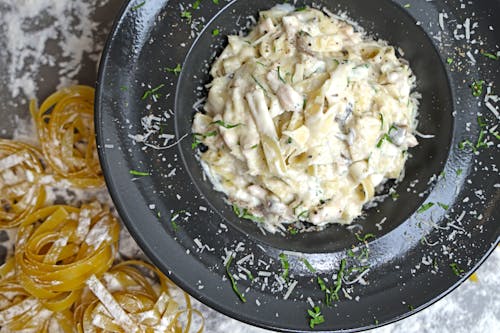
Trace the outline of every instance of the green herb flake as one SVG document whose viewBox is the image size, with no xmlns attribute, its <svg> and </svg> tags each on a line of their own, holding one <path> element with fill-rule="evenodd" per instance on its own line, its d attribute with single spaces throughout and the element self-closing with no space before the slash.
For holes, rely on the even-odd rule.
<svg viewBox="0 0 500 333">
<path fill-rule="evenodd" d="M 129 89 L 125 86 L 121 86 L 120 89 L 120 90 L 125 92 L 126 91 Z"/>
<path fill-rule="evenodd" d="M 289 270 L 290 265 L 289 264 L 286 254 L 282 253 L 279 256 L 280 261 L 282 266 L 283 271 L 282 276 L 285 280 L 288 280 Z"/>
<path fill-rule="evenodd" d="M 193 3 L 192 8 L 195 9 L 199 9 L 201 2 L 201 0 L 197 0 Z"/>
<path fill-rule="evenodd" d="M 164 84 L 160 84 L 160 85 L 152 89 L 146 91 L 143 95 L 141 99 L 144 100 L 151 96 L 156 98 L 157 96 L 158 98 L 159 94 L 157 94 L 157 90 L 158 91 L 166 85 Z"/>
<path fill-rule="evenodd" d="M 449 209 L 449 205 L 443 204 L 445 203 L 438 202 L 437 205 L 442 208 L 442 209 L 447 210 Z"/>
<path fill-rule="evenodd" d="M 280 66 L 278 66 L 277 69 L 277 73 L 279 80 L 283 82 L 285 85 L 286 83 L 286 82 L 284 78 L 282 76 L 280 72 Z"/>
<path fill-rule="evenodd" d="M 450 65 L 454 62 L 453 58 L 448 57 L 447 60 L 447 64 Z"/>
<path fill-rule="evenodd" d="M 479 136 L 476 146 L 476 149 L 485 148 L 489 147 L 488 146 L 485 140 L 487 132 L 485 130 L 481 130 Z"/>
<path fill-rule="evenodd" d="M 235 128 L 242 125 L 243 124 L 229 124 L 221 120 L 216 121 L 209 124 L 211 125 L 218 125 L 227 129 L 230 129 Z"/>
<path fill-rule="evenodd" d="M 308 7 L 306 6 L 302 6 L 304 7 L 300 7 L 296 8 L 296 10 L 294 11 L 299 12 L 307 10 Z"/>
<path fill-rule="evenodd" d="M 165 70 L 167 72 L 174 73 L 176 76 L 180 74 L 182 70 L 182 68 L 181 64 L 177 64 L 177 66 L 173 68 L 166 67 Z"/>
<path fill-rule="evenodd" d="M 499 56 L 495 54 L 483 51 L 481 51 L 481 54 L 486 57 L 492 60 L 499 60 Z"/>
<path fill-rule="evenodd" d="M 379 325 L 379 320 L 377 319 L 375 319 L 374 322 L 375 325 Z"/>
<path fill-rule="evenodd" d="M 412 6 L 408 3 L 404 5 L 404 8 L 409 8 Z"/>
<path fill-rule="evenodd" d="M 390 194 L 392 199 L 395 200 L 399 198 L 400 196 L 397 192 L 393 192 Z"/>
<path fill-rule="evenodd" d="M 456 175 L 459 176 L 463 173 L 463 169 L 460 169 L 456 170 Z"/>
<path fill-rule="evenodd" d="M 484 80 L 476 80 L 471 84 L 472 94 L 475 97 L 480 97 L 483 93 L 483 89 L 485 82 Z"/>
<path fill-rule="evenodd" d="M 212 0 L 213 3 L 217 5 L 219 4 L 219 0 Z"/>
<path fill-rule="evenodd" d="M 459 149 L 463 150 L 467 147 L 469 147 L 475 152 L 477 151 L 476 146 L 469 140 L 467 139 L 463 141 L 458 144 Z"/>
<path fill-rule="evenodd" d="M 312 329 L 317 325 L 321 324 L 325 322 L 324 316 L 321 313 L 320 307 L 316 306 L 312 309 L 310 309 L 307 311 L 310 317 L 309 324 L 311 329 Z"/>
<path fill-rule="evenodd" d="M 369 239 L 371 238 L 375 238 L 375 235 L 371 233 L 368 233 L 362 237 L 361 236 L 360 234 L 355 234 L 356 238 L 361 242 L 365 242 Z"/>
<path fill-rule="evenodd" d="M 214 36 L 218 36 L 220 34 L 220 30 L 219 29 L 215 29 L 212 31 L 212 35 Z"/>
<path fill-rule="evenodd" d="M 189 11 L 184 11 L 182 12 L 181 13 L 181 18 L 183 18 L 187 20 L 189 24 L 190 23 L 192 22 L 192 13 Z"/>
<path fill-rule="evenodd" d="M 478 116 L 477 119 L 478 124 L 480 128 L 483 128 L 487 126 L 487 124 L 482 116 Z"/>
<path fill-rule="evenodd" d="M 412 311 L 415 309 L 413 305 L 409 304 L 408 307 L 409 310 Z"/>
<path fill-rule="evenodd" d="M 304 99 L 303 104 L 303 110 L 305 110 L 307 105 L 307 99 Z"/>
<path fill-rule="evenodd" d="M 460 276 L 461 274 L 465 272 L 464 270 L 459 267 L 457 263 L 452 263 L 449 265 L 453 272 L 456 276 Z"/>
<path fill-rule="evenodd" d="M 234 258 L 232 253 L 226 264 L 226 273 L 231 283 L 233 290 L 244 304 L 246 301 L 246 299 L 241 293 L 238 289 L 236 282 L 232 274 L 229 269 L 231 265 L 233 258 Z"/>
<path fill-rule="evenodd" d="M 147 172 L 142 172 L 134 170 L 130 170 L 129 172 L 131 175 L 141 177 L 150 176 L 151 174 Z"/>
<path fill-rule="evenodd" d="M 246 219 L 258 223 L 263 223 L 264 221 L 265 220 L 261 217 L 256 216 L 249 213 L 247 209 L 242 209 L 236 205 L 233 205 L 233 212 L 240 218 Z"/>
<path fill-rule="evenodd" d="M 427 203 L 421 206 L 417 211 L 417 213 L 422 213 L 428 210 L 435 205 L 433 202 L 428 202 L 430 203 Z"/>
<path fill-rule="evenodd" d="M 387 133 L 382 136 L 382 137 L 378 142 L 376 147 L 379 148 L 381 148 L 385 140 L 386 141 L 392 143 L 392 140 L 390 136 Z"/>
<path fill-rule="evenodd" d="M 379 113 L 379 117 L 381 124 L 381 128 L 380 126 L 381 130 L 382 130 L 384 126 L 384 117 L 382 113 Z"/>
<path fill-rule="evenodd" d="M 140 8 L 146 4 L 146 1 L 144 1 L 135 6 L 130 9 L 133 11 L 135 11 Z"/>
<path fill-rule="evenodd" d="M 312 273 L 316 273 L 316 269 L 311 265 L 307 259 L 303 258 L 301 260 L 308 270 Z"/>
<path fill-rule="evenodd" d="M 253 74 L 251 76 L 252 78 L 259 87 L 267 94 L 267 91 L 263 85 L 257 80 Z"/>
</svg>

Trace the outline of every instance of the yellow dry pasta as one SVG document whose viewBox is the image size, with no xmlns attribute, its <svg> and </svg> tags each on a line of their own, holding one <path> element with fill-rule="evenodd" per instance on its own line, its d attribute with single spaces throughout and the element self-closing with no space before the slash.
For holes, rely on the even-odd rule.
<svg viewBox="0 0 500 333">
<path fill-rule="evenodd" d="M 23 218 L 42 206 L 45 202 L 46 196 L 46 192 L 44 186 L 39 183 L 40 178 L 44 176 L 46 170 L 41 153 L 36 148 L 24 143 L 0 139 L 0 229 L 12 228 L 18 226 Z"/>
</svg>

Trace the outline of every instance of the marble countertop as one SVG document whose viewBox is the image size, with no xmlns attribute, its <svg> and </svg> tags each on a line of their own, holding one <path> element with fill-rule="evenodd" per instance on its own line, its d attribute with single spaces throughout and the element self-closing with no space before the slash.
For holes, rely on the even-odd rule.
<svg viewBox="0 0 500 333">
<path fill-rule="evenodd" d="M 33 97 L 43 98 L 59 87 L 76 83 L 94 85 L 96 77 L 97 66 L 104 43 L 116 12 L 122 4 L 122 0 L 74 0 L 70 1 L 52 0 L 0 0 L 0 120 L 0 137 L 9 137 L 19 120 L 28 118 L 27 100 Z M 500 326 L 500 249 L 496 249 L 477 272 L 477 281 L 469 280 L 444 298 L 428 308 L 404 320 L 372 331 L 377 333 L 416 332 L 420 333 L 431 332 L 475 332 L 480 333 L 496 331 Z M 218 313 L 201 304 L 196 304 L 206 317 L 206 332 L 213 333 L 231 332 L 238 333 L 258 333 L 267 331 L 243 324 Z M 0 233 L 0 242 L 8 243 L 6 233 Z M 6 253 L 5 249 L 0 248 L 0 263 L 4 260 Z"/>
</svg>

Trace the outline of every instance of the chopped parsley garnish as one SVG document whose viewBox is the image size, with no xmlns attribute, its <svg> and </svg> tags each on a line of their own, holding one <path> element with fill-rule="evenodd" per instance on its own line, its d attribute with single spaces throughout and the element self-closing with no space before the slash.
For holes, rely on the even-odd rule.
<svg viewBox="0 0 500 333">
<path fill-rule="evenodd" d="M 227 262 L 226 267 L 226 271 L 227 275 L 230 280 L 232 287 L 233 290 L 237 295 L 244 304 L 246 301 L 246 299 L 237 288 L 236 282 L 232 274 L 229 269 L 229 268 L 231 265 L 233 259 L 233 255 L 231 254 L 229 259 Z"/>
<path fill-rule="evenodd" d="M 266 92 L 267 95 L 267 91 L 263 85 L 257 80 L 253 74 L 251 76 L 252 78 L 259 87 Z"/>
<path fill-rule="evenodd" d="M 216 121 L 209 124 L 211 125 L 218 125 L 227 129 L 230 129 L 235 128 L 242 125 L 243 124 L 229 124 L 221 120 Z"/>
<path fill-rule="evenodd" d="M 150 176 L 150 173 L 146 172 L 142 172 L 134 170 L 130 170 L 129 173 L 134 176 L 144 177 L 146 176 Z"/>
<path fill-rule="evenodd" d="M 450 65 L 454 62 L 453 58 L 448 57 L 447 60 L 447 64 Z"/>
<path fill-rule="evenodd" d="M 400 195 L 396 192 L 393 192 L 390 194 L 392 199 L 394 200 L 398 199 Z"/>
<path fill-rule="evenodd" d="M 417 213 L 422 213 L 428 210 L 435 205 L 433 202 L 428 202 L 430 203 L 427 203 L 421 206 L 417 211 Z"/>
<path fill-rule="evenodd" d="M 218 36 L 220 34 L 220 30 L 219 29 L 215 29 L 212 31 L 212 35 L 214 36 Z"/>
<path fill-rule="evenodd" d="M 280 66 L 278 66 L 277 69 L 277 73 L 279 80 L 283 82 L 285 85 L 286 83 L 286 82 L 282 76 L 281 75 L 280 70 Z"/>
<path fill-rule="evenodd" d="M 461 274 L 465 272 L 464 270 L 459 267 L 457 263 L 453 263 L 449 265 L 453 272 L 456 276 L 460 276 Z"/>
<path fill-rule="evenodd" d="M 309 211 L 307 210 L 302 211 L 298 216 L 297 216 L 299 220 L 302 219 L 306 219 L 308 217 L 309 213 Z"/>
<path fill-rule="evenodd" d="M 301 7 L 296 8 L 295 12 L 296 10 L 296 12 L 305 11 L 307 8 L 307 6 L 305 6 Z"/>
<path fill-rule="evenodd" d="M 212 0 L 213 3 L 217 5 L 219 4 L 219 0 Z"/>
<path fill-rule="evenodd" d="M 255 149 L 258 148 L 259 145 L 257 144 L 253 146 L 252 145 L 251 149 Z"/>
<path fill-rule="evenodd" d="M 460 169 L 456 170 L 456 175 L 459 176 L 463 173 L 463 169 Z"/>
<path fill-rule="evenodd" d="M 412 6 L 408 3 L 404 5 L 404 8 L 409 8 Z"/>
<path fill-rule="evenodd" d="M 134 11 L 140 8 L 146 4 L 146 1 L 144 1 L 135 6 L 130 9 L 133 11 Z"/>
<path fill-rule="evenodd" d="M 198 133 L 194 133 L 193 136 L 193 142 L 191 148 L 194 150 L 204 143 L 200 140 L 202 140 L 208 137 L 212 137 L 217 135 L 217 131 L 212 131 L 204 134 Z"/>
<path fill-rule="evenodd" d="M 184 210 L 182 210 L 174 213 L 173 213 L 170 221 L 173 231 L 176 232 L 179 230 L 179 225 L 174 221 L 182 214 L 187 212 Z"/>
<path fill-rule="evenodd" d="M 122 91 L 126 91 L 129 89 L 125 86 L 121 86 L 120 89 Z"/>
<path fill-rule="evenodd" d="M 160 85 L 154 88 L 149 90 L 144 93 L 141 99 L 143 100 L 147 99 L 150 95 L 151 96 L 155 98 L 156 98 L 160 95 L 156 93 L 158 91 L 166 85 L 164 84 L 160 84 Z"/>
<path fill-rule="evenodd" d="M 409 310 L 412 311 L 415 309 L 413 305 L 409 304 L 408 307 Z"/>
<path fill-rule="evenodd" d="M 484 121 L 483 117 L 479 116 L 477 118 L 478 126 L 479 124 L 480 128 L 483 128 L 487 126 L 486 122 Z"/>
<path fill-rule="evenodd" d="M 371 233 L 368 233 L 362 237 L 361 238 L 360 234 L 355 234 L 356 238 L 361 242 L 365 242 L 369 239 L 371 238 L 375 238 L 375 235 Z"/>
<path fill-rule="evenodd" d="M 198 9 L 200 7 L 201 1 L 202 0 L 197 0 L 193 3 L 192 8 L 194 9 Z"/>
<path fill-rule="evenodd" d="M 476 146 L 477 149 L 483 148 L 487 148 L 488 146 L 485 140 L 485 137 L 487 132 L 485 130 L 481 130 L 479 136 Z"/>
<path fill-rule="evenodd" d="M 480 80 L 478 81 L 476 80 L 471 84 L 472 94 L 475 97 L 479 97 L 482 95 L 485 82 L 484 80 Z"/>
<path fill-rule="evenodd" d="M 307 105 L 307 99 L 304 99 L 303 104 L 303 110 L 305 110 Z"/>
<path fill-rule="evenodd" d="M 250 214 L 246 208 L 243 209 L 237 206 L 238 205 L 233 205 L 233 210 L 236 215 L 240 218 L 251 220 L 251 221 L 259 223 L 263 223 L 264 221 L 262 217 L 260 217 Z"/>
<path fill-rule="evenodd" d="M 336 281 L 332 287 L 328 287 L 325 282 L 322 278 L 318 276 L 317 281 L 320 287 L 321 291 L 325 291 L 325 303 L 327 306 L 331 306 L 334 300 L 337 301 L 339 300 L 339 292 L 342 286 L 342 280 L 345 274 L 346 265 L 347 263 L 346 259 L 342 259 L 340 264 L 340 268 L 337 274 Z"/>
<path fill-rule="evenodd" d="M 447 210 L 449 209 L 449 205 L 443 204 L 445 203 L 438 202 L 437 205 L 442 208 L 442 209 Z"/>
<path fill-rule="evenodd" d="M 464 149 L 468 146 L 471 147 L 474 152 L 478 151 L 477 150 L 475 146 L 470 140 L 467 139 L 459 143 L 459 149 L 463 150 Z"/>
<path fill-rule="evenodd" d="M 257 64 L 262 66 L 265 67 L 269 67 L 267 65 L 259 61 L 256 61 Z"/>
<path fill-rule="evenodd" d="M 312 329 L 317 325 L 321 324 L 325 322 L 324 316 L 321 313 L 320 307 L 316 306 L 312 309 L 310 309 L 309 308 L 308 313 L 310 317 L 309 324 Z"/>
<path fill-rule="evenodd" d="M 165 70 L 165 71 L 173 73 L 177 76 L 180 72 L 181 74 L 182 68 L 181 64 L 177 64 L 177 66 L 173 68 L 166 67 Z"/>
<path fill-rule="evenodd" d="M 288 138 L 287 140 L 287 144 L 290 144 L 294 141 L 293 140 L 292 138 Z"/>
<path fill-rule="evenodd" d="M 499 56 L 498 56 L 495 54 L 487 52 L 481 51 L 481 54 L 486 57 L 493 60 L 499 60 Z"/>
<path fill-rule="evenodd" d="M 279 256 L 280 261 L 283 269 L 282 277 L 286 280 L 288 280 L 289 270 L 289 263 L 286 254 L 282 253 Z"/>
<path fill-rule="evenodd" d="M 297 235 L 299 231 L 298 229 L 292 226 L 290 226 L 289 225 L 288 230 L 291 235 Z"/>
<path fill-rule="evenodd" d="M 189 24 L 190 22 L 191 24 L 192 18 L 192 13 L 189 11 L 184 11 L 182 12 L 181 13 L 181 18 L 183 18 L 187 20 Z"/>
<path fill-rule="evenodd" d="M 382 113 L 379 113 L 379 118 L 381 123 L 381 127 L 379 128 L 383 129 L 384 125 L 384 117 Z"/>
<path fill-rule="evenodd" d="M 309 263 L 307 259 L 303 258 L 301 260 L 309 271 L 312 273 L 316 273 L 316 269 Z"/>
<path fill-rule="evenodd" d="M 382 144 L 383 146 L 384 141 L 388 141 L 388 142 L 392 143 L 392 140 L 388 133 L 384 134 L 377 144 L 376 148 L 381 148 Z"/>
<path fill-rule="evenodd" d="M 379 324 L 379 320 L 377 319 L 375 319 L 374 324 L 377 325 Z"/>
</svg>

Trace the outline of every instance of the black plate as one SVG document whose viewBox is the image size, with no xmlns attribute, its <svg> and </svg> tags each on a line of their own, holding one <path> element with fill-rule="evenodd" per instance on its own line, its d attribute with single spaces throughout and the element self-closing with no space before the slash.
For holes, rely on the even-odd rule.
<svg viewBox="0 0 500 333">
<path fill-rule="evenodd" d="M 153 262 L 189 293 L 206 304 L 234 318 L 261 327 L 290 332 L 308 330 L 308 297 L 321 307 L 326 321 L 315 330 L 336 331 L 358 331 L 398 320 L 426 307 L 456 288 L 491 252 L 500 240 L 499 210 L 494 208 L 500 197 L 500 177 L 495 165 L 499 162 L 499 146 L 493 134 L 485 137 L 493 144 L 474 153 L 470 147 L 459 149 L 459 143 L 468 140 L 476 144 L 481 128 L 477 122 L 477 115 L 482 114 L 489 130 L 499 120 L 479 102 L 483 100 L 472 96 L 469 85 L 475 80 L 481 79 L 500 87 L 499 63 L 479 54 L 473 54 L 478 64 L 472 65 L 465 54 L 476 49 L 494 51 L 500 43 L 500 34 L 490 30 L 500 13 L 500 2 L 483 0 L 461 10 L 459 1 L 402 1 L 326 0 L 313 2 L 334 12 L 345 12 L 373 35 L 401 48 L 418 78 L 418 90 L 422 95 L 419 131 L 436 135 L 433 139 L 421 139 L 421 144 L 410 152 L 406 180 L 397 186 L 398 200 L 388 198 L 356 222 L 362 226 L 364 234 L 373 233 L 377 237 L 369 240 L 369 272 L 366 285 L 353 285 L 352 300 L 343 296 L 330 308 L 322 305 L 323 294 L 316 283 L 316 275 L 332 278 L 351 245 L 362 245 L 345 227 L 333 226 L 322 232 L 291 236 L 263 235 L 252 222 L 239 220 L 204 178 L 191 146 L 190 126 L 194 112 L 193 104 L 207 92 L 198 88 L 211 81 L 206 71 L 225 44 L 225 35 L 238 32 L 248 21 L 247 17 L 273 5 L 273 0 L 234 1 L 224 6 L 203 0 L 198 10 L 190 9 L 194 1 L 133 1 L 125 5 L 119 15 L 102 58 L 96 100 L 96 124 L 100 158 L 109 189 L 119 212 L 131 233 Z M 237 247 L 237 260 L 253 253 L 256 267 L 258 260 L 270 263 L 270 268 L 253 268 L 253 274 L 266 270 L 281 273 L 279 254 L 287 250 L 291 276 L 298 283 L 287 301 L 283 297 L 287 289 L 276 291 L 261 287 L 263 276 L 256 282 L 240 280 L 237 287 L 245 293 L 247 303 L 240 302 L 227 280 L 222 258 Z M 160 132 L 149 137 L 147 143 L 163 146 L 162 134 L 175 134 L 180 143 L 168 149 L 157 150 L 134 142 L 129 136 L 144 133 L 140 119 L 150 115 L 162 118 Z M 471 29 L 475 32 L 469 40 L 453 37 L 464 33 L 463 27 L 454 33 L 457 23 L 463 22 L 471 16 Z M 315 274 L 308 271 L 300 258 L 306 258 L 319 271 Z M 445 29 L 441 30 L 438 18 L 440 12 L 446 12 Z M 188 23 L 181 13 L 188 8 L 194 22 Z M 150 176 L 134 177 L 129 170 L 148 172 Z M 162 85 L 153 96 L 144 96 L 145 91 Z M 433 202 L 434 206 L 424 212 L 418 212 L 421 206 Z M 178 64 L 184 65 L 179 77 L 172 70 Z M 169 222 L 174 214 L 187 210 L 173 223 Z M 212 31 L 217 28 L 222 34 L 214 37 Z M 381 230 L 375 225 L 386 218 Z M 311 2 L 297 1 L 298 7 Z M 473 38 L 483 44 L 472 44 Z M 200 242 L 208 247 L 199 249 Z"/>
</svg>

